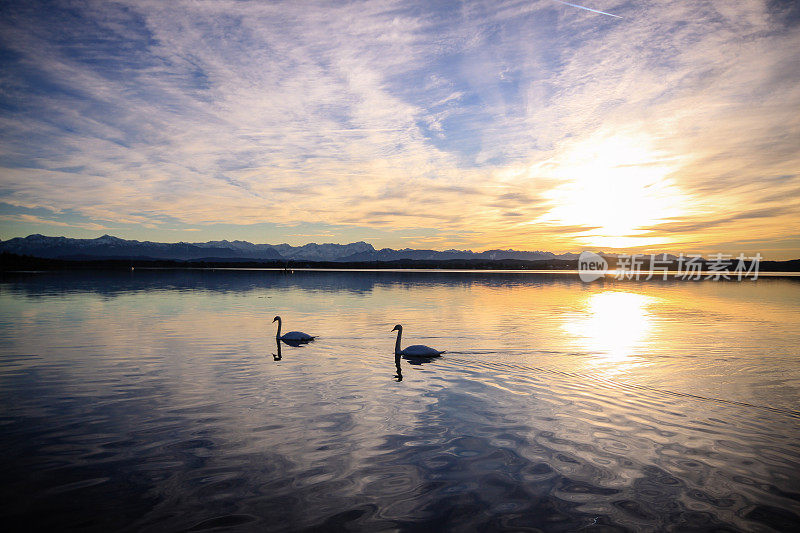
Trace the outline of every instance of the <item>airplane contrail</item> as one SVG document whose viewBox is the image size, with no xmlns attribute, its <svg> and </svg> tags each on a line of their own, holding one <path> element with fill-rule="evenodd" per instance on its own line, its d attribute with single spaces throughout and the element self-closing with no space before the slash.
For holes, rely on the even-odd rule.
<svg viewBox="0 0 800 533">
<path fill-rule="evenodd" d="M 562 4 L 582 9 L 596 13 L 605 15 L 617 18 L 623 18 L 623 17 L 609 13 L 594 9 L 579 5 L 560 0 L 553 0 Z"/>
</svg>

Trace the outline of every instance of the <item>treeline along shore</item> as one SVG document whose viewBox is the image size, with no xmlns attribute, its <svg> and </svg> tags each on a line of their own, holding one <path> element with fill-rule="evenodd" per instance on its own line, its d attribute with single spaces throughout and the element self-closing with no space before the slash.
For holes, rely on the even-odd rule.
<svg viewBox="0 0 800 533">
<path fill-rule="evenodd" d="M 84 258 L 64 259 L 45 258 L 2 252 L 0 256 L 0 272 L 78 270 L 127 270 L 139 268 L 164 269 L 218 269 L 233 268 L 276 269 L 417 269 L 470 270 L 541 270 L 566 271 L 578 269 L 578 260 L 552 259 L 535 261 L 511 259 L 487 260 L 477 259 L 425 260 L 360 261 L 356 262 L 293 260 L 235 260 L 211 258 L 196 260 L 170 260 L 139 257 L 95 259 Z M 800 272 L 800 259 L 784 261 L 760 261 L 758 272 Z M 669 263 L 658 262 L 658 269 L 666 268 L 670 271 L 678 271 L 681 266 L 676 260 Z M 610 270 L 617 266 L 616 257 L 606 256 Z M 646 255 L 640 267 L 644 272 L 650 269 L 649 259 Z M 702 261 L 701 270 L 708 270 L 709 261 Z M 733 271 L 733 265 L 728 270 Z"/>
</svg>

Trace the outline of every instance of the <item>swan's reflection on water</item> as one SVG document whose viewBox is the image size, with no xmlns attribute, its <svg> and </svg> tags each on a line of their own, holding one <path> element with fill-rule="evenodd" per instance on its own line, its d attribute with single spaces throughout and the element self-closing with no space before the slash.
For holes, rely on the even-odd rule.
<svg viewBox="0 0 800 533">
<path fill-rule="evenodd" d="M 399 354 L 395 354 L 395 361 L 396 373 L 393 377 L 399 382 L 403 380 L 402 370 L 401 363 L 401 359 L 404 359 L 407 363 L 411 365 L 418 366 L 429 363 L 439 358 L 437 357 L 416 357 L 402 356 Z"/>
<path fill-rule="evenodd" d="M 306 341 L 298 341 L 282 339 L 276 338 L 276 343 L 277 353 L 272 353 L 274 361 L 278 361 L 282 360 L 282 354 L 281 347 L 282 343 L 292 347 L 299 347 L 304 346 L 309 343 Z"/>
<path fill-rule="evenodd" d="M 274 361 L 279 361 L 282 359 L 281 348 L 281 340 L 276 338 L 277 352 L 277 354 L 273 353 L 273 357 Z"/>
<path fill-rule="evenodd" d="M 417 366 L 425 364 L 434 361 L 438 357 L 412 357 L 402 356 L 407 362 L 408 364 Z"/>
<path fill-rule="evenodd" d="M 279 345 L 281 341 L 282 342 L 292 347 L 300 347 L 306 345 L 309 341 L 298 340 L 294 340 L 280 339 Z"/>
</svg>

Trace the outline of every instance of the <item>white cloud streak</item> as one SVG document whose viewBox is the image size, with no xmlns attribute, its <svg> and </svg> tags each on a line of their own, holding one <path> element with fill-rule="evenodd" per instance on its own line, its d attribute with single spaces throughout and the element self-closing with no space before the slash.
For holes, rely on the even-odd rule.
<svg viewBox="0 0 800 533">
<path fill-rule="evenodd" d="M 561 3 L 561 4 L 578 8 L 592 12 L 617 18 L 623 18 L 623 17 L 602 11 L 594 9 L 580 5 L 567 2 L 560 0 L 553 0 L 556 2 Z"/>
</svg>

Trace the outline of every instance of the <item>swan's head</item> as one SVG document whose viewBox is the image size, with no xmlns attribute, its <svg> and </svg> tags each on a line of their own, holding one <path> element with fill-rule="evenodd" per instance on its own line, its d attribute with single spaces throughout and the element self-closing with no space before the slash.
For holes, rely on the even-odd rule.
<svg viewBox="0 0 800 533">
<path fill-rule="evenodd" d="M 402 331 L 402 326 L 399 324 L 398 324 L 390 331 Z"/>
<path fill-rule="evenodd" d="M 280 321 L 281 319 L 281 317 L 279 316 L 275 316 L 272 322 Z"/>
</svg>

